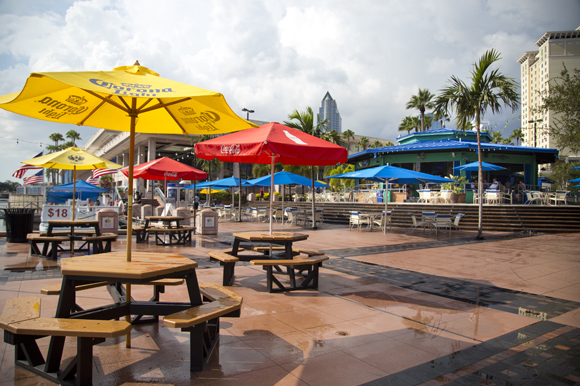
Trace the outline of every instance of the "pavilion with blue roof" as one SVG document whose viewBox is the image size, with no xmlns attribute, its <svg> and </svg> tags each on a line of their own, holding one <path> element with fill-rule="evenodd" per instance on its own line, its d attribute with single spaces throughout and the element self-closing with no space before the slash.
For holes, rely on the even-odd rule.
<svg viewBox="0 0 580 386">
<path fill-rule="evenodd" d="M 465 175 L 471 180 L 472 172 L 465 172 L 453 171 L 454 167 L 470 163 L 478 160 L 477 149 L 477 131 L 466 131 L 444 128 L 413 133 L 399 138 L 397 145 L 388 147 L 372 148 L 350 155 L 348 162 L 355 165 L 357 170 L 389 164 L 438 176 Z M 526 186 L 538 186 L 538 165 L 557 162 L 559 150 L 553 149 L 508 145 L 491 143 L 492 135 L 487 132 L 481 132 L 482 161 L 505 167 L 504 171 L 490 172 L 489 178 L 496 178 L 503 183 L 509 180 L 513 184 L 514 175 L 518 174 L 523 175 Z M 473 172 L 473 178 L 477 178 L 477 173 Z"/>
</svg>

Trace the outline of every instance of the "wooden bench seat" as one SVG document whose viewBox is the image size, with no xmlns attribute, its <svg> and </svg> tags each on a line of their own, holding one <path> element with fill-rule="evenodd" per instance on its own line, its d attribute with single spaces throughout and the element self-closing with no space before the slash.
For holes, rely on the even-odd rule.
<svg viewBox="0 0 580 386">
<path fill-rule="evenodd" d="M 219 317 L 239 317 L 243 298 L 223 287 L 215 284 L 200 284 L 200 290 L 204 298 L 210 301 L 201 305 L 165 316 L 162 324 L 167 327 L 177 328 L 181 328 L 181 330 L 190 332 L 190 371 L 202 371 L 205 364 L 211 356 L 219 341 Z"/>
<path fill-rule="evenodd" d="M 43 236 L 39 234 L 29 233 L 26 238 L 30 241 L 30 255 L 37 257 L 46 257 L 56 261 L 58 258 L 58 252 L 65 250 L 61 247 L 61 243 L 66 242 L 70 242 L 70 238 L 62 236 Z M 39 244 L 42 244 L 42 252 L 39 246 Z"/>
<path fill-rule="evenodd" d="M 329 259 L 327 256 L 314 256 L 309 258 L 283 259 L 251 260 L 250 265 L 261 265 L 267 271 L 267 288 L 269 293 L 306 289 L 318 289 L 319 269 L 322 264 L 322 262 Z M 274 275 L 282 272 L 278 271 L 274 272 L 274 267 L 278 268 L 282 266 L 286 267 L 286 274 L 291 282 L 289 287 L 284 286 Z M 295 270 L 304 271 L 308 271 L 307 275 L 299 285 L 296 284 Z M 277 288 L 273 288 L 272 283 L 276 284 Z"/>
<path fill-rule="evenodd" d="M 87 236 L 94 235 L 96 231 L 92 230 L 88 230 L 85 229 L 81 230 L 75 230 L 74 234 L 80 236 L 82 235 Z M 53 236 L 57 236 L 70 235 L 72 231 L 59 230 L 55 230 L 57 231 L 52 231 L 51 234 Z M 38 235 L 45 236 L 47 232 L 43 231 L 42 231 L 38 233 L 40 234 Z"/>
<path fill-rule="evenodd" d="M 114 233 L 106 233 L 99 236 L 90 236 L 82 237 L 82 241 L 86 242 L 90 244 L 92 248 L 92 254 L 97 254 L 102 253 L 111 252 L 111 243 L 117 240 L 118 235 Z"/>
<path fill-rule="evenodd" d="M 56 383 L 68 385 L 92 385 L 93 346 L 100 343 L 104 342 L 106 338 L 116 338 L 127 334 L 131 329 L 131 325 L 125 321 L 113 321 L 82 319 L 50 318 L 40 317 L 40 297 L 25 297 L 21 298 L 9 299 L 0 318 L 0 327 L 5 330 L 4 341 L 15 346 L 15 365 L 22 367 Z M 60 364 L 54 364 L 46 363 L 36 341 L 36 340 L 45 336 L 60 337 L 77 337 L 77 355 L 66 368 L 60 370 Z"/>
<path fill-rule="evenodd" d="M 310 249 L 300 248 L 292 248 L 293 253 L 296 254 L 305 254 L 309 256 L 309 257 L 314 256 L 319 256 L 324 255 L 324 252 L 322 252 Z M 270 247 L 266 246 L 259 246 L 254 248 L 255 251 L 262 252 L 266 255 L 269 254 Z M 280 246 L 272 246 L 272 251 L 284 251 L 286 247 Z"/>
<path fill-rule="evenodd" d="M 184 244 L 188 241 L 191 241 L 191 234 L 193 230 L 193 227 L 180 227 L 178 228 L 147 228 L 146 231 L 147 235 L 144 237 L 148 239 L 148 234 L 154 234 L 155 234 L 156 245 L 175 245 Z M 168 243 L 163 238 L 159 237 L 162 235 L 168 235 Z"/>
<path fill-rule="evenodd" d="M 210 260 L 218 260 L 223 267 L 224 267 L 222 285 L 225 286 L 229 286 L 233 285 L 234 277 L 235 263 L 239 261 L 239 258 L 231 255 L 231 250 L 215 250 L 209 252 Z"/>
</svg>

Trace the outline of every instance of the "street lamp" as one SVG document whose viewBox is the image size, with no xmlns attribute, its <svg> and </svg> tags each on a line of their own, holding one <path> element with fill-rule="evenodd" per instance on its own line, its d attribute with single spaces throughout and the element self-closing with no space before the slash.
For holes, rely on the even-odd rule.
<svg viewBox="0 0 580 386">
<path fill-rule="evenodd" d="M 534 123 L 534 147 L 537 147 L 537 141 L 536 128 L 537 122 L 543 122 L 543 120 L 542 119 L 539 119 L 535 120 L 529 120 L 528 123 Z"/>
<path fill-rule="evenodd" d="M 250 113 L 254 113 L 254 110 L 250 110 L 246 108 L 243 108 L 242 111 L 247 112 L 247 120 L 249 120 L 249 115 Z"/>
</svg>

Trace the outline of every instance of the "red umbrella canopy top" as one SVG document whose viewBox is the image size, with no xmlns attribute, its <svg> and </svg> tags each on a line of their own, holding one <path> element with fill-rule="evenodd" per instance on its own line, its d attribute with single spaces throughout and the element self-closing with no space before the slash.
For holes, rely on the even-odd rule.
<svg viewBox="0 0 580 386">
<path fill-rule="evenodd" d="M 134 166 L 133 178 L 142 178 L 148 180 L 176 180 L 180 179 L 189 180 L 199 180 L 207 178 L 207 173 L 203 171 L 166 157 L 161 158 Z M 126 176 L 128 176 L 128 168 L 124 168 L 120 171 Z"/>
<path fill-rule="evenodd" d="M 216 158 L 224 162 L 233 162 L 267 164 L 271 163 L 273 155 L 276 161 L 288 165 L 303 165 L 324 166 L 347 162 L 348 153 L 345 148 L 276 122 L 272 122 L 259 127 L 244 130 L 215 138 L 195 144 L 195 152 L 197 157 L 209 160 Z"/>
</svg>

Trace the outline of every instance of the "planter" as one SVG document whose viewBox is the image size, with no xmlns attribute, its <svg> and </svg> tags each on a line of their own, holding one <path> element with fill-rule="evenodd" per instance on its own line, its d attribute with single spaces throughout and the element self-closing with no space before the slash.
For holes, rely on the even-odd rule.
<svg viewBox="0 0 580 386">
<path fill-rule="evenodd" d="M 451 194 L 450 199 L 451 203 L 465 203 L 466 201 L 466 197 L 465 193 L 462 193 L 458 194 Z"/>
</svg>

